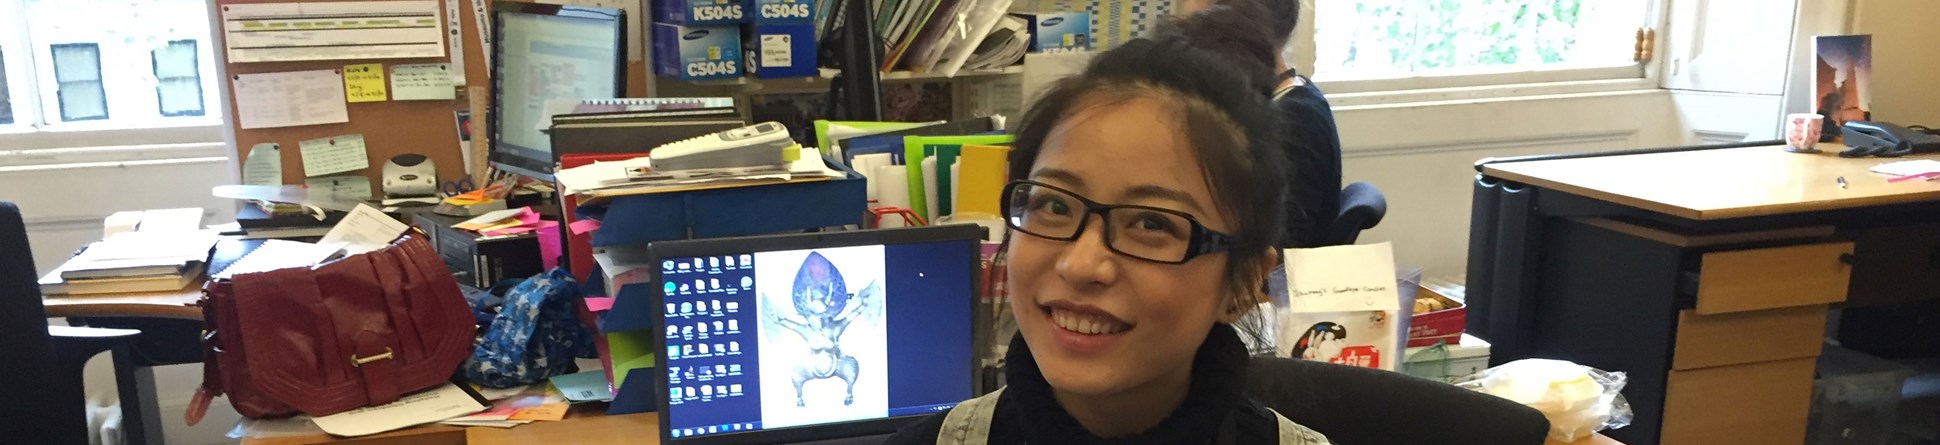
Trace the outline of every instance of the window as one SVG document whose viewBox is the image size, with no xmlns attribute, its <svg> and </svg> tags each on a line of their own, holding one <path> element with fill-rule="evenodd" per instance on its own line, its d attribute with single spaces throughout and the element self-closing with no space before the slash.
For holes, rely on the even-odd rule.
<svg viewBox="0 0 1940 445">
<path fill-rule="evenodd" d="M 1312 74 L 1319 83 L 1351 85 L 1347 90 L 1412 89 L 1497 84 L 1646 77 L 1642 65 L 1633 60 L 1637 31 L 1652 24 L 1659 8 L 1654 0 L 1330 0 L 1313 2 L 1315 29 L 1311 37 L 1314 47 Z M 1361 81 L 1412 79 L 1406 82 L 1367 83 Z"/>
<path fill-rule="evenodd" d="M 156 91 L 160 114 L 164 116 L 200 116 L 204 114 L 204 108 L 201 83 L 197 61 L 197 42 L 193 40 L 175 40 L 152 52 L 154 74 L 157 80 Z"/>
<path fill-rule="evenodd" d="M 220 107 L 212 107 L 215 97 L 215 68 L 210 39 L 209 1 L 203 0 L 0 0 L 0 61 L 0 134 L 47 131 L 66 132 L 171 127 L 204 127 L 219 124 Z"/>
<path fill-rule="evenodd" d="M 11 88 L 7 80 L 5 48 L 0 48 L 0 125 L 8 125 L 14 123 L 14 117 L 12 109 L 12 101 L 10 93 Z"/>
<path fill-rule="evenodd" d="M 53 59 L 60 113 L 63 121 L 74 121 L 104 119 L 108 117 L 106 94 L 101 75 L 99 46 L 91 43 L 53 44 L 50 51 Z"/>
</svg>

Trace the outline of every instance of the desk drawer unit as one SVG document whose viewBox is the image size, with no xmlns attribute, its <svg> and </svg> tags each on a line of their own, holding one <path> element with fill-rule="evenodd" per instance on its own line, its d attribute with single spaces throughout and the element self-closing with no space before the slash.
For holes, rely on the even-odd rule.
<svg viewBox="0 0 1940 445">
<path fill-rule="evenodd" d="M 1778 361 L 1690 370 L 1670 371 L 1663 413 L 1665 418 L 1659 443 L 1663 445 L 1796 445 L 1804 443 L 1816 358 L 1810 357 Z"/>
<path fill-rule="evenodd" d="M 1702 253 L 1697 294 L 1696 313 L 1706 315 L 1843 302 L 1850 280 L 1851 269 L 1842 258 L 1852 255 L 1854 243 L 1848 242 L 1826 243 Z"/>
<path fill-rule="evenodd" d="M 1790 359 L 1817 357 L 1820 353 L 1827 315 L 1827 306 L 1813 305 L 1771 310 L 1713 315 L 1701 315 L 1690 309 L 1680 311 L 1672 364 L 1672 370 L 1688 370 Z"/>
</svg>

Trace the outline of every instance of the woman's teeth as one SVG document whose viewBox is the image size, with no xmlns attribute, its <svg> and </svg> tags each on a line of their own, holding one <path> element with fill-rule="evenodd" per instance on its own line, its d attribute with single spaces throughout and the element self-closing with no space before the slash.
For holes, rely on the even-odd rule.
<svg viewBox="0 0 1940 445">
<path fill-rule="evenodd" d="M 1059 309 L 1052 309 L 1051 318 L 1054 324 L 1061 328 L 1081 334 L 1092 335 L 1115 334 L 1129 329 L 1128 325 L 1114 320 L 1104 319 L 1090 315 L 1086 315 Z"/>
</svg>

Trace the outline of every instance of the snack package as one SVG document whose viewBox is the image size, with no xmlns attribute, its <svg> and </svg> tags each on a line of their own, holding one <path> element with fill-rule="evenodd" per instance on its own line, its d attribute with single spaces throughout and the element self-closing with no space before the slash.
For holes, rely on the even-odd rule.
<svg viewBox="0 0 1940 445">
<path fill-rule="evenodd" d="M 1508 363 L 1467 377 L 1457 382 L 1458 386 L 1508 399 L 1537 409 L 1551 422 L 1550 438 L 1570 443 L 1596 432 L 1627 426 L 1633 417 L 1628 403 L 1620 393 L 1628 378 L 1625 373 L 1600 370 L 1566 361 L 1542 359 L 1525 359 Z"/>
</svg>

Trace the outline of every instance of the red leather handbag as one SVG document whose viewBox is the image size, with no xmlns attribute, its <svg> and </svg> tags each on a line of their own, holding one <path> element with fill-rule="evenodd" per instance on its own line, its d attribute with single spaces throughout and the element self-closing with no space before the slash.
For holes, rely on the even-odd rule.
<svg viewBox="0 0 1940 445">
<path fill-rule="evenodd" d="M 404 394 L 442 384 L 470 355 L 476 330 L 473 316 L 451 273 L 419 232 L 409 232 L 386 248 L 319 265 L 243 274 L 207 283 L 201 303 L 206 327 L 204 381 L 188 408 L 186 419 L 191 426 L 199 421 L 213 398 L 226 393 L 237 412 L 250 417 L 275 417 L 300 413 L 319 416 L 393 402 Z"/>
</svg>

